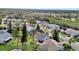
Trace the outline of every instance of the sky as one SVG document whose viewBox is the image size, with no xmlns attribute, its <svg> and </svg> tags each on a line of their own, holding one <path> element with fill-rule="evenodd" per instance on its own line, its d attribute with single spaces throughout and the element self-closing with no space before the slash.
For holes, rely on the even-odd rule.
<svg viewBox="0 0 79 59">
<path fill-rule="evenodd" d="M 79 10 L 79 0 L 0 0 L 0 8 L 19 8 L 32 9 L 62 9 L 75 10 Z"/>
</svg>

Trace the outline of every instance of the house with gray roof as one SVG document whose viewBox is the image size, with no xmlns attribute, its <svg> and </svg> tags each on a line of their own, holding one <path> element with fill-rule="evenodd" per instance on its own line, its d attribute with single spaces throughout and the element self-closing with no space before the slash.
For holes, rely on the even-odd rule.
<svg viewBox="0 0 79 59">
<path fill-rule="evenodd" d="M 79 42 L 74 42 L 76 43 L 71 43 L 71 48 L 76 51 L 79 51 Z"/>
<path fill-rule="evenodd" d="M 30 32 L 36 29 L 32 26 L 28 25 L 27 26 L 27 31 Z"/>
<path fill-rule="evenodd" d="M 60 30 L 59 26 L 54 24 L 49 24 L 48 23 L 47 28 L 52 29 Z"/>
<path fill-rule="evenodd" d="M 6 31 L 4 30 L 0 30 L 0 43 L 4 43 L 12 38 L 12 35 Z"/>
<path fill-rule="evenodd" d="M 64 46 L 60 43 L 59 43 L 52 39 L 47 39 L 49 40 L 46 40 L 42 43 L 40 45 L 41 49 L 43 50 L 41 51 L 63 51 L 64 50 Z"/>
<path fill-rule="evenodd" d="M 41 43 L 44 41 L 49 39 L 48 35 L 44 33 L 40 33 L 36 35 L 37 42 L 38 41 Z"/>
<path fill-rule="evenodd" d="M 37 20 L 36 23 L 43 26 L 44 25 L 48 25 L 48 22 L 44 21 Z"/>
<path fill-rule="evenodd" d="M 79 35 L 79 31 L 73 29 L 69 29 L 68 27 L 68 29 L 64 31 L 68 36 L 78 36 Z"/>
</svg>

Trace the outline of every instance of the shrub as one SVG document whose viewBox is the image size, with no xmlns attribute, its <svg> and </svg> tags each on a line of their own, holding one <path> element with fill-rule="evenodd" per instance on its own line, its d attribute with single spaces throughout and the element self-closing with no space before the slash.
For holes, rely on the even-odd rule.
<svg viewBox="0 0 79 59">
<path fill-rule="evenodd" d="M 72 49 L 70 45 L 71 44 L 68 44 L 64 43 L 63 46 L 64 46 L 64 50 L 67 51 L 71 51 Z"/>
</svg>

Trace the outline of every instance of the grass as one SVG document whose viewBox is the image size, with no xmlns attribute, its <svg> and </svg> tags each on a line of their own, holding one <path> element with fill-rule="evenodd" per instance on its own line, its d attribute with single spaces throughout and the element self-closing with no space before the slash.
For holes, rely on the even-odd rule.
<svg viewBox="0 0 79 59">
<path fill-rule="evenodd" d="M 11 40 L 4 44 L 0 44 L 0 51 L 9 51 L 13 49 L 22 49 L 22 45 L 20 41 L 22 35 L 22 31 L 19 31 L 19 39 L 17 36 L 18 34 L 16 33 L 18 33 L 15 28 L 12 32 L 13 38 Z M 26 51 L 28 51 L 37 50 L 38 46 L 38 45 L 35 44 L 37 43 L 33 43 L 33 36 L 32 36 L 28 34 L 26 45 Z M 5 26 L 1 25 L 0 25 L 1 28 Z"/>
<path fill-rule="evenodd" d="M 74 37 L 70 40 L 69 41 L 70 43 L 74 42 L 72 43 L 79 42 L 79 39 L 75 37 Z"/>
<path fill-rule="evenodd" d="M 14 37 L 11 39 L 13 40 L 11 40 L 5 44 L 0 44 L 0 51 L 9 51 L 13 49 L 22 49 L 22 46 L 20 40 L 22 38 Z M 70 27 L 73 28 L 79 28 L 79 21 L 73 21 L 75 22 L 61 20 L 61 21 L 57 18 L 50 17 L 50 19 L 49 17 L 50 23 L 57 24 L 65 24 L 65 25 Z M 34 42 L 33 36 L 31 36 L 28 34 L 26 45 L 26 50 L 24 51 L 35 51 L 39 50 L 39 46 L 34 43 L 33 40 Z M 67 51 L 72 51 L 72 49 L 70 45 L 70 43 L 73 42 L 79 42 L 79 39 L 78 39 L 74 37 L 68 42 L 71 42 L 67 44 L 63 44 L 64 48 L 65 46 L 64 50 Z M 63 33 L 60 33 L 59 37 L 61 40 L 62 42 L 64 38 L 68 36 L 67 35 Z M 19 31 L 19 36 L 22 36 L 22 31 Z M 15 30 L 13 36 L 14 34 L 15 35 L 16 34 L 15 31 L 16 32 Z M 1 25 L 0 27 L 3 28 L 1 27 L 5 27 Z"/>
<path fill-rule="evenodd" d="M 59 34 L 59 38 L 62 42 L 67 36 L 67 35 L 61 32 Z"/>
<path fill-rule="evenodd" d="M 79 29 L 79 21 L 78 20 L 76 21 L 65 21 L 54 17 L 50 17 L 48 18 L 50 22 L 50 23 L 57 24 L 64 24 L 69 27 L 71 28 L 78 29 Z M 60 20 L 61 20 L 61 21 L 60 22 Z"/>
<path fill-rule="evenodd" d="M 15 37 L 13 37 L 12 40 L 11 40 L 5 44 L 0 44 L 0 51 L 9 51 L 13 49 L 22 49 L 22 45 L 20 41 L 21 38 Z M 38 47 L 39 46 L 34 43 L 31 42 L 33 42 L 33 36 L 28 35 L 26 45 L 25 51 L 28 51 L 37 50 Z M 35 46 L 34 48 L 33 43 Z M 20 33 L 21 33 L 21 32 L 20 31 Z"/>
<path fill-rule="evenodd" d="M 64 45 L 63 43 L 64 49 L 64 51 L 73 51 L 73 50 L 70 45 L 70 44 L 65 43 Z"/>
<path fill-rule="evenodd" d="M 0 24 L 0 28 L 3 28 L 1 29 L 6 28 L 6 25 L 2 24 Z"/>
<path fill-rule="evenodd" d="M 32 47 L 30 43 L 32 42 L 32 36 L 29 35 L 26 43 L 27 47 L 28 52 L 29 51 L 32 51 Z"/>
<path fill-rule="evenodd" d="M 15 48 L 17 48 L 17 39 L 14 38 L 5 44 L 0 44 L 0 51 L 7 51 L 11 50 Z"/>
</svg>

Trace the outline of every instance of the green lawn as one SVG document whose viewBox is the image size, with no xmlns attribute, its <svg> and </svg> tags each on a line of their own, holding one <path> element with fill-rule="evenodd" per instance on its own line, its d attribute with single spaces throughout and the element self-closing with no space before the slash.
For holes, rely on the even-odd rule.
<svg viewBox="0 0 79 59">
<path fill-rule="evenodd" d="M 15 48 L 17 48 L 17 43 L 18 45 L 17 40 L 17 38 L 14 38 L 5 44 L 0 44 L 0 51 L 7 51 L 11 50 Z"/>
<path fill-rule="evenodd" d="M 61 32 L 59 34 L 59 38 L 62 42 L 67 36 L 67 35 Z"/>
<path fill-rule="evenodd" d="M 9 51 L 13 49 L 22 49 L 22 45 L 21 44 L 20 39 L 16 38 L 18 37 L 13 37 L 12 40 L 11 40 L 5 44 L 0 44 L 0 51 Z M 26 51 L 32 51 L 34 47 L 33 47 L 33 45 L 32 40 L 33 42 L 33 37 L 29 35 L 28 34 L 26 45 Z M 34 46 L 37 47 L 36 50 L 38 47 L 38 46 L 39 45 L 33 44 L 37 46 Z"/>
<path fill-rule="evenodd" d="M 9 41 L 7 43 L 4 44 L 0 44 L 0 51 L 9 51 L 13 49 L 22 49 L 22 45 L 20 41 L 21 41 L 22 31 L 19 31 L 19 33 L 16 31 L 16 29 L 15 29 L 12 31 L 13 38 Z M 29 33 L 27 38 L 27 41 L 26 41 L 26 49 L 25 49 L 26 51 L 38 50 L 38 47 L 39 47 L 36 43 L 33 43 L 33 41 L 34 39 L 33 39 L 33 36 L 31 36 Z M 3 27 L 3 25 L 0 25 L 1 28 Z M 18 37 L 16 37 L 19 34 L 19 38 Z M 18 33 L 18 34 L 17 33 Z"/>
<path fill-rule="evenodd" d="M 49 19 L 50 23 L 57 24 L 66 24 L 64 25 L 71 27 L 69 28 L 74 28 L 79 29 L 79 21 L 65 21 L 57 18 L 51 17 L 47 18 Z"/>
<path fill-rule="evenodd" d="M 6 28 L 6 25 L 2 24 L 0 24 L 0 28 L 3 28 L 1 29 Z"/>
</svg>

